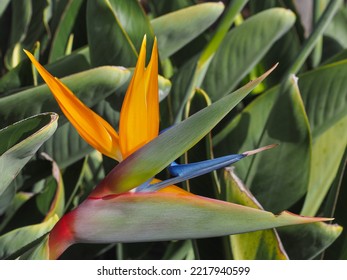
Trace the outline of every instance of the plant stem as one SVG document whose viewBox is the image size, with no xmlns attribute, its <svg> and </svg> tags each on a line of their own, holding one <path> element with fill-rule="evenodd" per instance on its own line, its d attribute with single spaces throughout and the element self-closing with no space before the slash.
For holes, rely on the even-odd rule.
<svg viewBox="0 0 347 280">
<path fill-rule="evenodd" d="M 291 74 L 297 74 L 300 69 L 315 46 L 320 37 L 323 33 L 337 11 L 337 10 L 341 3 L 341 0 L 331 0 L 324 12 L 318 21 L 312 32 L 305 42 L 301 50 L 294 61 L 294 62 L 288 70 L 283 77 L 283 81 L 285 84 L 288 80 Z"/>
<path fill-rule="evenodd" d="M 185 96 L 175 118 L 174 124 L 179 123 L 182 119 L 183 115 L 183 111 L 187 102 L 193 95 L 196 88 L 200 87 L 204 79 L 209 65 L 215 53 L 218 49 L 229 29 L 233 23 L 237 15 L 242 9 L 249 0 L 233 0 L 231 2 L 210 42 L 206 46 L 202 52 L 199 59 L 196 64 L 195 68 L 193 71 L 191 80 L 187 87 L 185 92 Z"/>
<path fill-rule="evenodd" d="M 212 55 L 216 52 L 225 36 L 232 24 L 234 20 L 238 14 L 246 4 L 249 0 L 233 0 L 229 5 L 229 6 L 224 16 L 219 25 L 217 30 L 213 36 L 211 40 L 202 53 L 198 63 L 199 65 L 203 65 L 205 62 L 209 60 Z"/>
</svg>

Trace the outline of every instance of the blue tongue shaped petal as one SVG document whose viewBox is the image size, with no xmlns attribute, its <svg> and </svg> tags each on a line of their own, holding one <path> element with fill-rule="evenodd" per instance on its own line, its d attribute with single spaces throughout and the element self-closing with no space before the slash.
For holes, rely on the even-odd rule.
<svg viewBox="0 0 347 280">
<path fill-rule="evenodd" d="M 238 161 L 247 156 L 255 154 L 261 151 L 266 150 L 272 148 L 277 145 L 270 145 L 254 150 L 245 152 L 241 154 L 234 154 L 217 158 L 194 163 L 186 164 L 178 164 L 174 162 L 168 167 L 170 174 L 175 177 L 166 180 L 155 184 L 149 185 L 148 184 L 139 186 L 136 190 L 138 192 L 153 192 L 165 187 L 179 183 L 183 181 L 197 177 L 218 169 L 223 168 L 232 164 Z"/>
</svg>

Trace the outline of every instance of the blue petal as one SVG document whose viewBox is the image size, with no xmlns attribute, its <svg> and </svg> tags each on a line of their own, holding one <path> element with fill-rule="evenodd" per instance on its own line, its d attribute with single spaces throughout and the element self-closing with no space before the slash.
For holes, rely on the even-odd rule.
<svg viewBox="0 0 347 280">
<path fill-rule="evenodd" d="M 234 155 L 230 155 L 221 157 L 214 159 L 199 162 L 195 163 L 185 164 L 178 164 L 174 162 L 170 165 L 169 170 L 170 174 L 173 176 L 184 176 L 191 173 L 195 173 L 202 169 L 204 170 L 210 168 L 209 170 L 212 171 L 216 169 L 224 167 L 237 161 L 246 156 L 242 154 L 232 154 Z"/>
<path fill-rule="evenodd" d="M 150 185 L 150 182 L 154 179 L 152 178 L 148 180 L 137 187 L 135 188 L 135 192 L 142 192 L 147 189 Z"/>
<path fill-rule="evenodd" d="M 191 179 L 221 168 L 228 166 L 233 163 L 234 163 L 247 156 L 247 154 L 234 154 L 214 159 L 188 164 L 182 164 L 172 163 L 169 168 L 170 173 L 175 177 L 169 179 L 155 184 L 149 185 L 144 186 L 146 187 L 137 188 L 137 191 L 146 192 L 151 192 L 156 191 L 167 186 L 179 183 L 186 180 Z"/>
</svg>

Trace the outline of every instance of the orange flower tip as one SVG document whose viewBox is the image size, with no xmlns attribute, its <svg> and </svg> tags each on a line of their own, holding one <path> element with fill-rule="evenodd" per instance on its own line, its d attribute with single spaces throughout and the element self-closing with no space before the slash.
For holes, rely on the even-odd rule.
<svg viewBox="0 0 347 280">
<path fill-rule="evenodd" d="M 278 146 L 280 144 L 270 144 L 272 145 L 268 145 L 254 150 L 244 152 L 243 155 L 248 156 L 256 154 L 260 152 L 274 148 Z"/>
<path fill-rule="evenodd" d="M 32 53 L 28 51 L 29 50 L 24 49 L 23 50 L 25 53 L 29 58 L 31 60 L 35 59 L 36 58 L 32 55 L 34 54 L 30 54 Z"/>
</svg>

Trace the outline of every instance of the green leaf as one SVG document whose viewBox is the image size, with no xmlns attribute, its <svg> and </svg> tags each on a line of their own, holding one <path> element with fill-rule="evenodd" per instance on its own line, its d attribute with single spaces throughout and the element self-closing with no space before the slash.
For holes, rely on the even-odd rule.
<svg viewBox="0 0 347 280">
<path fill-rule="evenodd" d="M 41 224 L 32 225 L 16 229 L 5 234 L 0 237 L 0 259 L 4 259 L 17 257 L 17 255 L 22 253 L 31 248 L 39 238 L 43 237 L 46 234 L 51 230 L 58 220 L 58 216 L 55 216 L 45 222 L 39 223 Z"/>
<path fill-rule="evenodd" d="M 49 138 L 50 138 L 57 128 L 58 115 L 54 113 L 44 113 L 21 121 L 0 130 L 0 169 L 2 175 L 0 179 L 0 195 L 4 192 L 14 178 L 22 168 L 32 157 L 43 143 Z"/>
<path fill-rule="evenodd" d="M 52 45 L 49 56 L 49 61 L 51 62 L 56 60 L 61 57 L 63 57 L 66 52 L 66 48 L 68 43 L 69 37 L 71 35 L 72 29 L 75 23 L 77 15 L 84 0 L 76 0 L 74 1 L 69 1 L 66 6 L 58 25 L 52 40 Z"/>
<path fill-rule="evenodd" d="M 224 14 L 222 19 L 221 19 L 217 29 L 214 33 L 213 36 L 204 49 L 199 60 L 199 67 L 207 69 L 210 63 L 211 58 L 212 58 L 224 39 L 229 30 L 234 23 L 237 24 L 237 18 L 240 18 L 242 10 L 246 4 L 247 4 L 248 0 L 239 0 L 231 2 L 228 6 Z"/>
<path fill-rule="evenodd" d="M 339 121 L 347 114 L 346 105 L 347 107 L 347 80 L 345 79 L 347 71 L 347 60 L 343 60 L 335 63 L 323 66 L 315 70 L 306 73 L 300 76 L 299 83 L 303 101 L 306 109 L 312 132 L 313 138 L 317 138 L 319 135 Z"/>
<path fill-rule="evenodd" d="M 158 40 L 158 46 L 160 57 L 161 59 L 165 59 L 173 54 L 195 38 L 209 27 L 220 16 L 224 9 L 224 5 L 220 2 L 216 3 L 205 3 L 191 6 L 187 8 L 176 11 L 151 20 L 154 32 Z"/>
<path fill-rule="evenodd" d="M 188 7 L 192 4 L 190 0 L 175 0 L 167 1 L 163 2 L 162 0 L 153 0 L 148 2 L 148 5 L 150 5 L 151 12 L 152 10 L 155 15 L 162 15 L 171 12 Z"/>
<path fill-rule="evenodd" d="M 345 5 L 345 7 L 339 10 L 333 18 L 331 22 L 327 28 L 324 33 L 324 35 L 328 36 L 336 40 L 343 48 L 347 48 L 347 32 L 345 26 L 346 28 L 347 22 L 347 8 Z"/>
<path fill-rule="evenodd" d="M 237 164 L 235 171 L 252 193 L 266 210 L 277 212 L 287 209 L 300 199 L 306 193 L 308 184 L 311 155 L 311 139 L 309 125 L 295 77 L 291 77 L 290 85 L 286 91 L 280 92 L 279 87 L 273 89 L 255 99 L 218 134 L 214 138 L 215 149 L 220 153 L 227 154 L 250 149 L 259 146 L 275 143 L 280 145 L 267 153 L 261 153 L 253 157 L 247 158 Z"/>
<path fill-rule="evenodd" d="M 0 2 L 0 18 L 8 6 L 11 1 L 12 0 L 4 0 Z"/>
<path fill-rule="evenodd" d="M 286 34 L 273 44 L 273 46 L 268 50 L 266 54 L 261 61 L 261 65 L 266 68 L 272 65 L 277 62 L 279 62 L 278 68 L 265 82 L 268 87 L 276 85 L 283 79 L 283 75 L 287 72 L 287 70 L 292 64 L 294 60 L 299 52 L 301 48 L 301 44 L 300 35 L 298 32 L 297 28 L 292 27 Z"/>
<path fill-rule="evenodd" d="M 276 41 L 292 27 L 295 21 L 295 15 L 289 10 L 278 8 L 273 8 L 257 14 L 251 17 L 239 26 L 232 29 L 227 35 L 211 62 L 210 66 L 207 71 L 205 79 L 202 86 L 210 95 L 212 100 L 216 100 L 225 95 L 236 87 L 238 84 L 262 58 Z"/>
<path fill-rule="evenodd" d="M 181 113 L 182 115 L 186 103 L 191 96 L 187 96 L 188 93 L 193 94 L 196 87 L 201 87 L 195 83 L 198 70 L 197 69 L 197 64 L 199 60 L 200 56 L 196 55 L 189 60 L 181 67 L 179 69 L 173 77 L 172 80 L 172 93 L 169 97 L 170 101 L 170 106 L 171 110 L 167 112 L 171 113 L 170 117 L 164 116 L 169 119 L 163 119 L 168 125 L 173 125 L 171 119 L 181 120 Z"/>
<path fill-rule="evenodd" d="M 59 78 L 63 77 L 84 71 L 91 69 L 89 53 L 89 47 L 84 47 L 69 54 L 55 61 L 44 66 L 52 75 Z M 43 81 L 40 75 L 39 77 L 39 81 Z"/>
<path fill-rule="evenodd" d="M 347 103 L 347 82 L 345 78 L 347 71 L 347 59 L 339 62 L 327 65 L 305 74 L 299 79 L 299 83 L 301 90 L 303 99 L 311 127 L 313 138 L 312 161 L 307 195 L 302 213 L 313 215 L 317 212 L 335 177 L 347 144 L 347 113 L 346 109 Z"/>
<path fill-rule="evenodd" d="M 90 55 L 93 66 L 108 65 L 121 65 L 125 67 L 131 67 L 135 66 L 137 59 L 137 49 L 140 49 L 141 43 L 144 35 L 147 34 L 148 44 L 147 50 L 151 49 L 153 38 L 153 33 L 149 21 L 137 0 L 97 0 L 95 1 L 88 1 L 87 6 L 87 27 L 88 39 L 90 50 Z"/>
<path fill-rule="evenodd" d="M 319 209 L 335 178 L 339 168 L 345 150 L 347 146 L 347 116 L 341 120 L 314 140 L 312 150 L 312 159 L 309 185 L 308 186 L 308 192 L 306 196 L 303 208 L 301 213 L 304 214 L 315 215 Z"/>
<path fill-rule="evenodd" d="M 30 199 L 33 195 L 33 193 L 17 192 L 19 193 L 16 193 L 12 202 L 9 207 L 8 206 L 1 222 L 0 227 L 0 232 L 3 229 L 15 214 L 20 207 Z M 2 206 L 3 204 L 4 203 L 0 203 Z M 2 199 L 3 195 L 0 199 Z M 0 212 L 2 212 L 1 209 Z"/>
<path fill-rule="evenodd" d="M 174 92 L 172 105 L 172 110 L 175 116 L 175 124 L 182 120 L 182 116 L 183 110 L 186 104 L 193 95 L 196 88 L 200 88 L 202 83 L 205 78 L 206 72 L 215 53 L 219 48 L 229 29 L 232 25 L 238 13 L 240 13 L 247 1 L 248 0 L 241 0 L 230 3 L 210 41 L 206 44 L 201 53 L 192 57 L 188 62 L 184 64 L 183 68 L 179 70 L 177 75 L 174 78 L 178 80 L 181 79 L 182 81 L 178 83 L 174 82 L 174 85 L 179 85 L 172 91 Z"/>
<path fill-rule="evenodd" d="M 184 240 L 182 241 L 173 241 L 168 247 L 162 259 L 165 260 L 192 260 L 194 259 L 194 255 L 192 247 L 192 241 L 190 240 Z"/>
<path fill-rule="evenodd" d="M 316 223 L 304 225 L 295 225 L 297 226 L 279 228 L 278 231 L 281 238 L 288 254 L 291 259 L 300 260 L 304 260 L 313 259 L 327 248 L 338 238 L 342 231 L 342 227 L 338 225 L 333 225 L 320 222 L 321 223 Z"/>
<path fill-rule="evenodd" d="M 6 53 L 5 58 L 5 63 L 9 69 L 10 69 L 18 65 L 23 56 L 22 49 L 23 48 L 21 44 L 24 40 L 27 34 L 27 33 L 32 15 L 33 8 L 32 5 L 32 1 L 11 0 L 12 16 L 11 27 L 10 42 L 10 46 Z"/>
<path fill-rule="evenodd" d="M 321 65 L 333 64 L 331 63 L 338 62 L 344 60 L 346 60 L 347 58 L 347 49 L 346 49 L 344 50 L 343 50 L 332 57 L 324 61 L 325 62 Z"/>
<path fill-rule="evenodd" d="M 72 125 L 68 121 L 62 125 L 60 125 L 53 137 L 48 140 L 41 148 L 39 152 L 49 154 L 56 161 L 60 168 L 65 168 L 81 159 L 94 150 L 88 143 L 83 140 Z"/>
<path fill-rule="evenodd" d="M 43 212 L 45 216 L 45 221 L 56 215 L 60 218 L 64 215 L 65 201 L 65 194 L 63 181 L 61 173 L 59 168 L 55 161 L 46 154 L 41 154 L 42 157 L 51 163 L 52 167 L 51 170 L 52 176 L 46 179 L 45 186 L 46 192 L 41 194 L 37 198 L 38 208 L 43 208 Z"/>
<path fill-rule="evenodd" d="M 275 229 L 269 229 L 267 230 L 259 231 L 230 236 L 233 255 L 234 259 L 245 260 L 270 260 L 277 259 L 279 260 L 288 259 L 287 253 L 286 253 Z M 231 168 L 224 171 L 224 179 L 226 190 L 227 201 L 242 205 L 261 210 L 263 209 L 257 200 L 252 195 L 233 171 Z"/>
<path fill-rule="evenodd" d="M 118 193 L 130 190 L 153 177 L 186 151 L 193 146 L 200 140 L 231 110 L 253 89 L 272 72 L 274 68 L 268 71 L 258 78 L 250 82 L 243 87 L 195 114 L 189 118 L 167 130 L 156 138 L 135 152 L 126 159 L 116 166 L 112 172 L 108 174 L 99 186 L 101 190 L 110 183 L 117 188 Z M 170 147 L 170 153 L 167 153 L 167 147 Z"/>
<path fill-rule="evenodd" d="M 3 93 L 13 90 L 17 90 L 22 87 L 32 85 L 33 83 L 33 78 L 32 76 L 28 74 L 32 71 L 32 66 L 30 61 L 28 57 L 24 57 L 17 66 L 13 68 L 5 74 L 0 78 L 0 94 Z M 33 53 L 37 52 L 38 50 L 38 45 L 34 45 Z"/>
<path fill-rule="evenodd" d="M 47 236 L 43 238 L 43 239 L 39 244 L 30 250 L 25 253 L 26 254 L 21 255 L 19 259 L 22 260 L 48 260 L 49 258 L 49 253 L 48 236 Z"/>
</svg>

